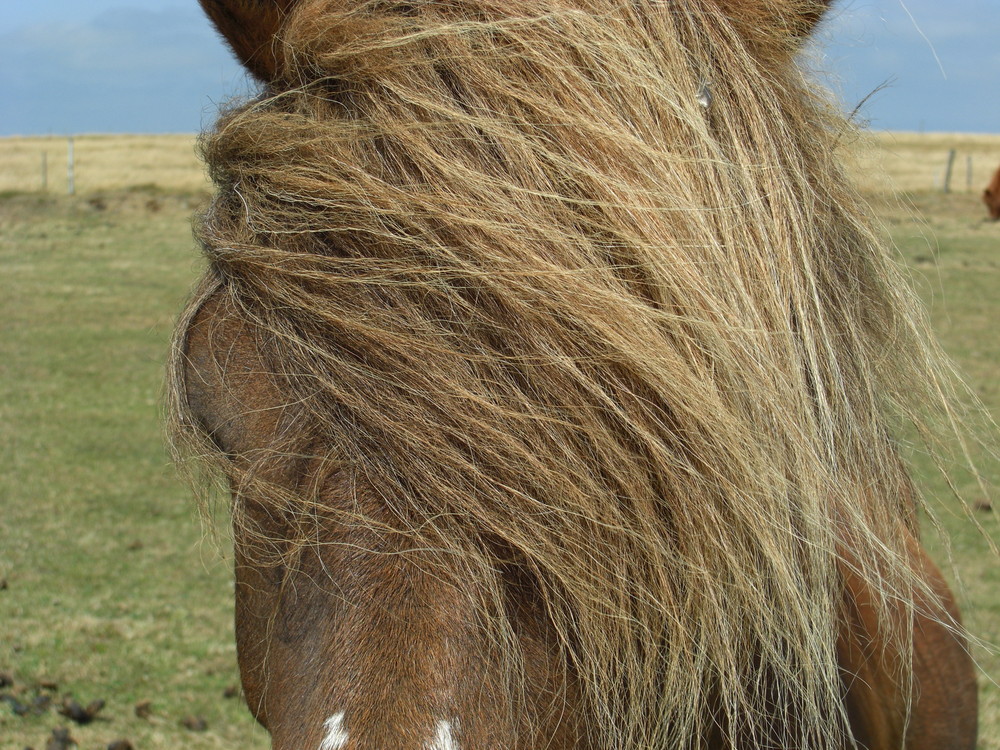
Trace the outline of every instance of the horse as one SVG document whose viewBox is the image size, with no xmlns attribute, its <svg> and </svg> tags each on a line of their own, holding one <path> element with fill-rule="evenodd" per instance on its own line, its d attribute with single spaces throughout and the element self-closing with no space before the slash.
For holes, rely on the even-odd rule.
<svg viewBox="0 0 1000 750">
<path fill-rule="evenodd" d="M 982 197 L 983 201 L 987 208 L 991 220 L 1000 220 L 1000 168 L 999 166 L 992 178 L 990 184 L 984 189 Z"/>
<path fill-rule="evenodd" d="M 918 517 L 926 506 L 904 465 L 904 424 L 924 434 L 949 413 L 957 391 L 919 305 L 837 158 L 855 135 L 802 67 L 800 49 L 827 11 L 826 2 L 795 0 L 201 0 L 201 6 L 261 88 L 259 96 L 224 112 L 199 145 L 217 190 L 195 227 L 208 269 L 177 325 L 168 372 L 168 424 L 177 458 L 227 486 L 232 517 L 238 663 L 247 704 L 278 750 L 646 750 L 652 748 L 973 749 L 977 718 L 975 675 L 954 598 L 920 543 Z"/>
</svg>

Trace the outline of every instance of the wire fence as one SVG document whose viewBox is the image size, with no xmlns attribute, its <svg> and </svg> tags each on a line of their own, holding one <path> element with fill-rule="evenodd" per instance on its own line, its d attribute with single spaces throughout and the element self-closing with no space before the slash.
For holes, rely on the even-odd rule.
<svg viewBox="0 0 1000 750">
<path fill-rule="evenodd" d="M 192 134 L 172 135 L 91 135 L 0 138 L 0 192 L 90 193 L 105 190 L 153 187 L 169 191 L 198 192 L 211 188 L 196 151 L 196 136 Z M 872 133 L 848 147 L 844 155 L 861 188 L 871 193 L 936 191 L 980 193 L 1000 164 L 1000 135 L 891 133 Z"/>
<path fill-rule="evenodd" d="M 209 189 L 209 182 L 196 152 L 196 136 L 188 134 L 175 135 L 105 135 L 14 137 L 0 138 L 0 192 L 47 192 L 55 194 L 91 193 L 101 191 L 142 187 L 153 187 L 169 191 L 197 192 Z"/>
<path fill-rule="evenodd" d="M 929 192 L 980 193 L 1000 164 L 1000 134 L 949 134 L 927 133 L 884 132 L 871 134 L 853 146 L 849 161 L 856 179 L 863 191 L 875 193 Z"/>
</svg>

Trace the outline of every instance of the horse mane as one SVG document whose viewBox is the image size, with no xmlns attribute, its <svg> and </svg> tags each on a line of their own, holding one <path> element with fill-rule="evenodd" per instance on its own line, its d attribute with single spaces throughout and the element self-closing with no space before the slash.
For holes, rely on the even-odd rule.
<svg viewBox="0 0 1000 750">
<path fill-rule="evenodd" d="M 438 560 L 442 579 L 478 582 L 483 628 L 508 648 L 511 692 L 518 691 L 516 629 L 509 605 L 510 569 L 534 592 L 599 725 L 601 748 L 693 747 L 710 732 L 757 739 L 761 746 L 842 747 L 848 732 L 835 651 L 842 620 L 841 569 L 846 565 L 870 586 L 886 624 L 922 585 L 908 561 L 917 505 L 896 444 L 903 424 L 925 425 L 928 410 L 947 414 L 949 377 L 906 282 L 837 161 L 851 128 L 795 65 L 790 23 L 771 31 L 733 3 L 636 1 L 476 0 L 446 2 L 308 2 L 290 16 L 279 42 L 285 81 L 223 116 L 201 145 L 219 192 L 196 229 L 211 266 L 205 292 L 191 303 L 188 320 L 208 294 L 223 295 L 254 327 L 268 376 L 302 415 L 302 451 L 379 492 L 400 531 Z M 310 541 L 309 519 L 332 512 L 317 493 L 290 493 L 225 460 L 186 414 L 181 324 L 170 386 L 173 435 L 250 493 L 253 486 Z M 801 719 L 776 729 L 778 715 Z M 234 521 L 251 525 L 236 503 Z"/>
</svg>

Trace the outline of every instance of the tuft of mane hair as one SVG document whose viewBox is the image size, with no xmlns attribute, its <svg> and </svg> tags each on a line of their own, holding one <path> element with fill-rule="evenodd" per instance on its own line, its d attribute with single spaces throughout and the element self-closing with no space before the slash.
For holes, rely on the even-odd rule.
<svg viewBox="0 0 1000 750">
<path fill-rule="evenodd" d="M 289 16 L 274 54 L 282 73 L 259 98 L 225 114 L 201 145 L 219 192 L 196 228 L 211 270 L 186 319 L 211 295 L 220 296 L 254 326 L 267 376 L 295 407 L 301 432 L 245 470 L 226 460 L 188 415 L 183 389 L 183 341 L 176 343 L 170 396 L 174 441 L 226 474 L 243 495 L 256 491 L 309 545 L 315 519 L 334 513 L 319 496 L 298 495 L 267 484 L 267 463 L 320 454 L 329 469 L 376 488 L 416 548 L 434 550 L 442 579 L 480 582 L 480 622 L 510 651 L 508 689 L 520 690 L 509 571 L 535 594 L 599 729 L 594 746 L 611 748 L 694 747 L 706 736 L 751 738 L 768 747 L 840 748 L 849 742 L 835 648 L 843 620 L 841 565 L 867 583 L 887 624 L 924 586 L 906 560 L 918 505 L 899 455 L 899 428 L 950 415 L 950 378 L 906 283 L 837 161 L 849 127 L 795 65 L 803 2 L 771 2 L 767 24 L 745 3 L 584 0 L 457 0 L 453 2 L 306 2 Z M 273 548 L 236 499 L 234 519 L 265 553 Z M 711 105 L 698 103 L 708 83 Z"/>
</svg>

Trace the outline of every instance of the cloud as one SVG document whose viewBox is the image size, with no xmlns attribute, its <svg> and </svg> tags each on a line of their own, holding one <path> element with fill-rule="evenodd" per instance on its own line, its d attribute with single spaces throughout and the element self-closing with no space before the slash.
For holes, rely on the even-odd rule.
<svg viewBox="0 0 1000 750">
<path fill-rule="evenodd" d="M 200 128 L 203 110 L 210 106 L 205 91 L 220 99 L 229 91 L 247 90 L 241 73 L 196 7 L 155 11 L 128 9 L 106 11 L 87 23 L 55 23 L 25 27 L 0 37 L 0 95 L 7 101 L 19 104 L 6 109 L 0 121 L 0 133 L 89 132 L 193 132 Z"/>
<path fill-rule="evenodd" d="M 157 12 L 147 7 L 92 11 L 91 20 L 23 26 L 0 37 L 0 134 L 96 132 L 195 132 L 215 118 L 216 103 L 248 91 L 251 86 L 193 1 Z M 1000 68 L 1000 50 L 994 40 L 1000 25 L 1000 2 L 990 0 L 840 0 L 820 29 L 818 68 L 829 73 L 848 111 L 880 85 L 890 85 L 865 105 L 862 115 L 878 128 L 1000 132 L 1000 102 L 994 77 Z M 73 18 L 59 13 L 48 14 L 56 18 Z"/>
</svg>

